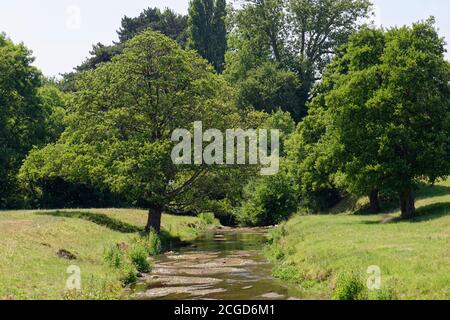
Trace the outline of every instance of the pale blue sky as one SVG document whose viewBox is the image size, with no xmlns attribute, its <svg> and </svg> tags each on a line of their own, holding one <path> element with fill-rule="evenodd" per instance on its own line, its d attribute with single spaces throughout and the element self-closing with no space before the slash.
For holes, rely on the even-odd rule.
<svg viewBox="0 0 450 320">
<path fill-rule="evenodd" d="M 189 0 L 42 0 L 0 0 L 0 29 L 16 42 L 23 42 L 33 51 L 36 58 L 35 64 L 47 75 L 56 75 L 69 71 L 84 60 L 93 44 L 98 42 L 109 43 L 117 38 L 115 31 L 119 28 L 121 19 L 124 15 L 135 16 L 145 7 L 169 7 L 180 13 L 186 13 Z M 442 35 L 450 40 L 450 1 L 446 0 L 372 0 L 376 6 L 377 21 L 384 26 L 402 25 L 426 18 L 431 15 L 435 16 Z"/>
</svg>

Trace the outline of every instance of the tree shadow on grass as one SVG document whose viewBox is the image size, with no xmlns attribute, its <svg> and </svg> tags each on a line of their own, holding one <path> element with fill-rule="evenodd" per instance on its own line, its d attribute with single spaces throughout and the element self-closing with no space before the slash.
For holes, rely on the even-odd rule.
<svg viewBox="0 0 450 320">
<path fill-rule="evenodd" d="M 80 219 L 88 221 L 108 228 L 114 231 L 125 233 L 143 233 L 144 229 L 110 217 L 104 214 L 100 214 L 88 212 L 68 211 L 55 211 L 51 212 L 40 212 L 37 214 L 47 216 Z"/>
<path fill-rule="evenodd" d="M 381 216 L 389 214 L 395 211 L 399 210 L 399 203 L 397 199 L 387 198 L 380 198 L 380 204 L 381 210 L 378 212 L 373 212 L 370 207 L 370 204 L 366 204 L 362 206 L 353 212 L 353 215 L 360 216 Z"/>
<path fill-rule="evenodd" d="M 450 215 L 450 203 L 436 203 L 434 204 L 428 205 L 417 209 L 416 213 L 416 217 L 412 219 L 406 220 L 399 217 L 395 217 L 388 215 L 382 216 L 384 220 L 378 221 L 365 221 L 361 223 L 368 225 L 376 225 L 390 223 L 417 223 L 429 221 L 441 218 Z"/>
<path fill-rule="evenodd" d="M 414 219 L 408 220 L 396 219 L 396 222 L 404 222 L 415 223 L 429 221 L 441 218 L 445 216 L 450 215 L 450 203 L 437 203 L 422 207 L 417 210 L 417 215 Z"/>
<path fill-rule="evenodd" d="M 425 185 L 417 191 L 416 196 L 416 200 L 418 200 L 435 197 L 445 196 L 450 195 L 450 187 L 446 186 L 438 185 L 432 185 L 434 186 L 429 185 Z"/>
</svg>

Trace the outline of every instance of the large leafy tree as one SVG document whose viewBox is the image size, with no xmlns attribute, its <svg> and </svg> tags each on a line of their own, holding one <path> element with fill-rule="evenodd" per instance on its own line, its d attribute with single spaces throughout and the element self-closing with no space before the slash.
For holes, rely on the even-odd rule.
<svg viewBox="0 0 450 320">
<path fill-rule="evenodd" d="M 16 194 L 16 176 L 19 168 L 28 151 L 35 145 L 41 143 L 45 136 L 45 113 L 38 95 L 38 90 L 41 84 L 41 73 L 32 65 L 33 59 L 29 50 L 22 44 L 15 44 L 0 33 L 0 207 L 13 205 L 11 200 Z"/>
<path fill-rule="evenodd" d="M 415 216 L 414 189 L 423 179 L 432 182 L 450 173 L 450 66 L 444 57 L 444 41 L 439 37 L 432 20 L 415 24 L 411 27 L 393 28 L 384 34 L 379 31 L 372 32 L 372 37 L 355 36 L 352 45 L 348 46 L 345 54 L 339 58 L 341 67 L 334 70 L 332 88 L 324 99 L 332 117 L 335 142 L 343 148 L 341 154 L 343 181 L 351 191 L 358 193 L 368 193 L 375 189 L 385 192 L 396 192 L 400 198 L 402 218 L 410 218 Z"/>
<path fill-rule="evenodd" d="M 306 105 L 309 99 L 312 86 L 320 78 L 324 68 L 336 52 L 336 49 L 346 42 L 350 34 L 357 30 L 362 18 L 367 18 L 371 10 L 371 3 L 367 0 L 245 0 L 242 7 L 233 14 L 229 45 L 230 49 L 226 61 L 227 69 L 226 73 L 230 81 L 238 88 L 259 69 L 264 62 L 270 61 L 296 76 L 298 80 L 296 84 L 291 84 L 290 90 L 286 92 L 285 87 L 281 87 L 272 94 L 285 102 L 275 106 L 289 111 L 297 122 L 306 114 Z M 256 99 L 250 105 L 258 109 L 266 109 Z M 296 96 L 296 103 L 292 103 L 291 95 Z M 241 91 L 241 95 L 246 95 L 246 91 Z"/>
<path fill-rule="evenodd" d="M 164 210 L 169 210 L 186 191 L 193 187 L 198 178 L 206 173 L 207 168 L 202 166 L 180 166 L 172 163 L 171 152 L 174 144 L 171 140 L 172 132 L 178 128 L 192 128 L 193 121 L 202 121 L 211 127 L 222 129 L 231 126 L 235 118 L 231 104 L 231 92 L 224 80 L 213 73 L 208 63 L 191 51 L 185 51 L 172 40 L 158 33 L 146 31 L 127 42 L 125 50 L 110 63 L 103 64 L 94 71 L 85 72 L 78 83 L 78 90 L 71 105 L 67 128 L 58 142 L 30 154 L 22 169 L 22 177 L 29 181 L 58 176 L 67 181 L 84 183 L 100 187 L 125 196 L 135 204 L 149 208 L 148 229 L 160 230 L 161 215 Z"/>
<path fill-rule="evenodd" d="M 222 73 L 224 66 L 225 54 L 227 47 L 227 32 L 225 22 L 226 14 L 226 0 L 191 0 L 189 9 L 188 37 L 188 46 L 195 50 L 212 64 L 217 72 Z"/>
<path fill-rule="evenodd" d="M 296 133 L 290 138 L 288 157 L 293 163 L 292 168 L 300 184 L 304 200 L 314 208 L 323 209 L 319 202 L 324 202 L 324 197 L 331 196 L 330 200 L 336 199 L 337 188 L 342 187 L 347 189 L 351 192 L 363 196 L 369 195 L 371 211 L 376 213 L 381 210 L 379 199 L 379 187 L 381 183 L 374 179 L 365 179 L 358 188 L 353 188 L 345 181 L 344 176 L 340 174 L 341 166 L 345 162 L 342 158 L 342 148 L 333 129 L 334 123 L 333 115 L 334 111 L 329 105 L 329 95 L 340 78 L 351 72 L 359 71 L 373 67 L 380 63 L 380 57 L 384 49 L 385 37 L 382 30 L 364 28 L 351 36 L 348 42 L 338 50 L 336 57 L 326 69 L 322 81 L 315 86 L 315 96 L 308 105 L 309 113 L 298 126 Z M 351 98 L 356 99 L 357 95 L 363 99 L 374 92 L 367 86 Z M 368 177 L 372 174 L 359 167 L 359 173 L 361 177 Z"/>
</svg>

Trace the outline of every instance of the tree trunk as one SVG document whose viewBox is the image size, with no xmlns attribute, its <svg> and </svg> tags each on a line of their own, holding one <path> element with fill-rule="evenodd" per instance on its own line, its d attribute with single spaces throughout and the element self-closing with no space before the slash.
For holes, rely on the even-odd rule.
<svg viewBox="0 0 450 320">
<path fill-rule="evenodd" d="M 160 233 L 161 229 L 161 218 L 163 210 L 163 206 L 151 206 L 149 210 L 147 226 L 146 227 L 146 232 L 154 231 L 158 233 Z"/>
<path fill-rule="evenodd" d="M 413 192 L 411 189 L 407 189 L 400 193 L 401 211 L 401 218 L 404 219 L 410 219 L 414 217 L 415 217 L 416 213 L 415 204 L 415 200 Z"/>
<path fill-rule="evenodd" d="M 375 190 L 371 192 L 369 196 L 370 202 L 370 209 L 372 213 L 378 213 L 382 210 L 381 209 L 379 198 L 379 191 L 377 190 Z"/>
</svg>

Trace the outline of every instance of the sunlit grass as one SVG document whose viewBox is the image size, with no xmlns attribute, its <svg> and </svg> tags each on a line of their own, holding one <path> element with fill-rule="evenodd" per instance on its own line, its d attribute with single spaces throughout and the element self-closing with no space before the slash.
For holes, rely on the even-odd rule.
<svg viewBox="0 0 450 320">
<path fill-rule="evenodd" d="M 396 210 L 380 215 L 351 215 L 350 211 L 335 215 L 297 216 L 293 218 L 284 226 L 286 234 L 271 251 L 280 256 L 280 250 L 284 255 L 284 260 L 279 262 L 290 267 L 285 270 L 296 270 L 292 273 L 297 279 L 301 274 L 301 281 L 296 281 L 303 287 L 306 296 L 321 298 L 331 298 L 336 276 L 347 271 L 357 272 L 369 277 L 366 273 L 368 267 L 374 265 L 381 267 L 383 287 L 393 289 L 398 299 L 450 299 L 450 179 L 435 186 L 426 187 L 419 192 L 417 204 L 419 217 L 411 222 L 397 220 L 400 213 Z"/>
<path fill-rule="evenodd" d="M 104 285 L 114 284 L 117 280 L 117 275 L 106 266 L 103 257 L 105 248 L 112 244 L 128 242 L 140 232 L 145 225 L 147 217 L 146 211 L 131 209 L 99 209 L 77 210 L 47 211 L 10 211 L 0 212 L 0 298 L 29 299 L 59 299 L 64 296 L 66 281 L 69 275 L 65 273 L 69 265 L 76 265 L 81 268 L 82 276 L 82 288 L 88 291 L 97 290 L 104 290 Z M 164 215 L 162 220 L 163 230 L 184 240 L 191 239 L 199 233 L 198 228 L 201 224 L 198 218 Z M 65 260 L 57 256 L 57 252 L 62 249 L 67 250 L 75 255 L 78 259 L 71 261 Z"/>
</svg>

